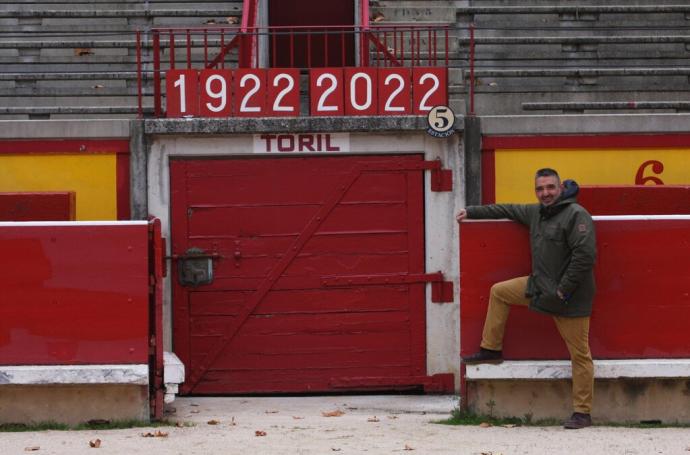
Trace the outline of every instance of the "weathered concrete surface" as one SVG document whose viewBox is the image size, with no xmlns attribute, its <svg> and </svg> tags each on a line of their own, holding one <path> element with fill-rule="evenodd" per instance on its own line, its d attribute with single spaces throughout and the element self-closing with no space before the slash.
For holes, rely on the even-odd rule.
<svg viewBox="0 0 690 455">
<path fill-rule="evenodd" d="M 0 122 L 0 139 L 8 139 L 79 138 L 128 138 L 130 133 L 129 126 L 129 120 L 8 120 Z"/>
<path fill-rule="evenodd" d="M 595 423 L 616 422 L 638 422 L 648 420 L 659 420 L 666 423 L 682 422 L 690 424 L 690 380 L 686 378 L 676 379 L 626 379 L 595 379 L 594 400 L 592 416 Z M 475 412 L 503 416 L 513 416 L 523 418 L 530 414 L 534 420 L 549 418 L 561 419 L 572 413 L 571 388 L 571 380 L 483 380 L 467 382 L 468 398 L 468 407 Z"/>
<path fill-rule="evenodd" d="M 0 423 L 26 423 L 51 421 L 69 424 L 76 424 L 94 419 L 121 420 L 137 419 L 145 421 L 149 419 L 148 385 L 107 385 L 0 385 Z"/>
<path fill-rule="evenodd" d="M 389 116 L 329 117 L 264 118 L 242 118 L 220 119 L 197 118 L 183 119 L 145 119 L 145 133 L 157 135 L 170 134 L 205 134 L 262 133 L 339 132 L 425 131 L 427 127 L 427 116 Z M 461 131 L 463 127 L 463 118 L 456 118 L 455 127 L 456 131 Z"/>
</svg>

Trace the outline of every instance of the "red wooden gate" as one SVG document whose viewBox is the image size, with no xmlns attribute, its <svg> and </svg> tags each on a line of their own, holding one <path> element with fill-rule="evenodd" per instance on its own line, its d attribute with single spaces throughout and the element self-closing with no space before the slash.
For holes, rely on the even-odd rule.
<svg viewBox="0 0 690 455">
<path fill-rule="evenodd" d="M 175 159 L 171 161 L 172 255 L 180 257 L 193 246 L 213 257 L 214 282 L 196 287 L 182 286 L 176 279 L 173 290 L 174 349 L 188 368 L 183 393 L 250 393 L 349 390 L 374 387 L 403 388 L 422 384 L 426 380 L 425 335 L 425 281 L 430 281 L 430 275 L 424 275 L 423 169 L 433 168 L 418 155 L 399 156 L 218 159 Z"/>
</svg>

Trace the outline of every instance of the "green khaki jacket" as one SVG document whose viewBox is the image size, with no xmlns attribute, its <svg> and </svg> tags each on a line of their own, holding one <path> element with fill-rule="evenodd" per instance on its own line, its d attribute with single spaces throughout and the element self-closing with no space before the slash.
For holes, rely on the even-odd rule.
<svg viewBox="0 0 690 455">
<path fill-rule="evenodd" d="M 575 198 L 566 198 L 549 207 L 542 208 L 541 204 L 501 204 L 467 207 L 467 214 L 469 219 L 497 219 L 506 218 L 517 221 L 529 227 L 530 233 L 532 264 L 532 272 L 529 278 L 526 296 L 531 298 L 530 309 L 547 314 L 570 317 L 590 316 L 595 289 L 593 269 L 596 257 L 595 231 L 591 215 L 581 206 L 577 204 Z M 562 300 L 558 297 L 557 289 L 566 297 Z"/>
</svg>

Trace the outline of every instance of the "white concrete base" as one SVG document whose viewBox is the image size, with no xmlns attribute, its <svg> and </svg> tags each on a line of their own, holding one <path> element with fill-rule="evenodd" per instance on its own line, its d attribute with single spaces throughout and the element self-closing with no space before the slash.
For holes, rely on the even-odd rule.
<svg viewBox="0 0 690 455">
<path fill-rule="evenodd" d="M 0 366 L 0 385 L 52 385 L 61 384 L 65 385 L 98 384 L 149 385 L 149 369 L 147 364 L 133 364 L 131 365 L 33 365 L 11 366 Z"/>
<path fill-rule="evenodd" d="M 165 403 L 172 403 L 179 389 L 179 384 L 183 383 L 185 378 L 185 370 L 184 365 L 178 357 L 172 352 L 164 351 L 164 379 L 165 395 L 164 399 Z"/>
<path fill-rule="evenodd" d="M 479 364 L 466 366 L 466 380 L 483 380 L 487 379 L 500 380 L 531 379 L 530 380 L 568 379 L 572 377 L 571 365 L 569 360 L 552 360 L 548 361 L 506 361 L 500 364 Z M 595 378 L 600 379 L 633 378 L 690 378 L 690 359 L 627 359 L 625 360 L 594 360 Z"/>
</svg>

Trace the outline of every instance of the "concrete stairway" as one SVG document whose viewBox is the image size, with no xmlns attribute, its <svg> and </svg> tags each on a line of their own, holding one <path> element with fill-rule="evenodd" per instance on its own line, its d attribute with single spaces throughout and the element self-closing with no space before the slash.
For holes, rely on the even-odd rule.
<svg viewBox="0 0 690 455">
<path fill-rule="evenodd" d="M 136 117 L 138 104 L 136 31 L 140 31 L 142 65 L 148 77 L 142 86 L 142 93 L 149 96 L 152 92 L 151 75 L 152 50 L 151 27 L 202 27 L 227 26 L 239 22 L 242 12 L 242 0 L 197 2 L 191 9 L 189 3 L 167 0 L 63 1 L 37 0 L 17 1 L 0 3 L 0 119 L 41 118 Z M 193 62 L 203 62 L 204 56 L 202 36 L 193 36 L 191 57 Z M 186 62 L 186 38 L 184 33 L 176 37 L 175 61 Z M 162 68 L 167 68 L 170 58 L 166 38 L 162 40 Z M 150 111 L 152 97 L 144 96 L 144 109 Z M 211 46 L 221 38 L 210 33 L 207 41 Z"/>
</svg>

